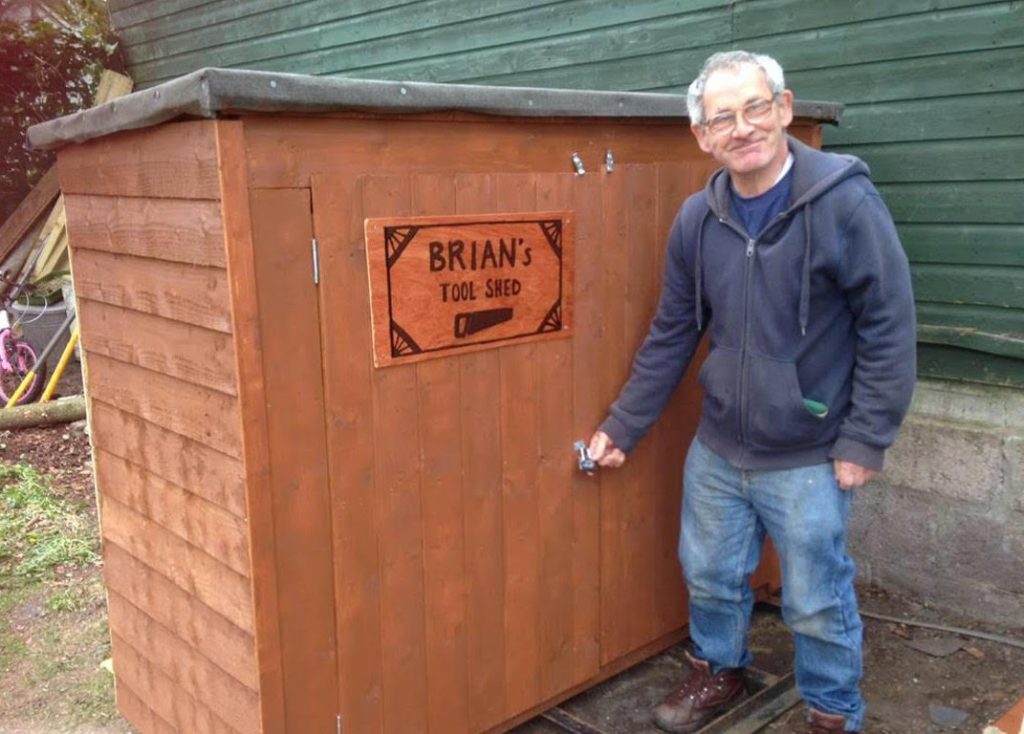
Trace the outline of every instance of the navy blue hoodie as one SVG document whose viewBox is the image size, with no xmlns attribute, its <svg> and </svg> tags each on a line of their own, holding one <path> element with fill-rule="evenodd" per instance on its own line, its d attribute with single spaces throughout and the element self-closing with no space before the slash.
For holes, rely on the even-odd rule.
<svg viewBox="0 0 1024 734">
<path fill-rule="evenodd" d="M 656 420 L 682 376 L 704 331 L 709 331 L 710 350 L 698 376 L 705 393 L 698 437 L 736 467 L 747 469 L 783 469 L 840 459 L 878 470 L 908 408 L 916 375 L 915 314 L 907 261 L 889 213 L 869 179 L 868 167 L 856 157 L 820 152 L 789 137 L 788 143 L 794 158 L 791 204 L 754 239 L 730 212 L 729 177 L 724 168 L 712 175 L 705 190 L 686 199 L 670 231 L 660 303 L 647 337 L 635 357 L 632 372 L 601 427 L 623 451 L 630 451 Z"/>
</svg>

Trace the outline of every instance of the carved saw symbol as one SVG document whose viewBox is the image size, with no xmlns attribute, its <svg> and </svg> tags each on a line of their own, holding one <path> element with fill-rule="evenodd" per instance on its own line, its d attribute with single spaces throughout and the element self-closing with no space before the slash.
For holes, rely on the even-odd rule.
<svg viewBox="0 0 1024 734">
<path fill-rule="evenodd" d="M 456 338 L 464 338 L 512 319 L 513 315 L 513 308 L 499 308 L 472 312 L 463 312 L 455 315 L 454 324 L 454 333 Z"/>
</svg>

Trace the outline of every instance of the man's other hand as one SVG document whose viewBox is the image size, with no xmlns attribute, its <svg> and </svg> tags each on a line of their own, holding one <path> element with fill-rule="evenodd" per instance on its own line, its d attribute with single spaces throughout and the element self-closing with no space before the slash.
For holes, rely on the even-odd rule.
<svg viewBox="0 0 1024 734">
<path fill-rule="evenodd" d="M 591 457 L 599 466 L 610 468 L 620 467 L 626 461 L 626 456 L 624 452 L 616 446 L 610 437 L 602 431 L 598 430 L 591 438 L 588 449 Z"/>
<path fill-rule="evenodd" d="M 837 481 L 842 490 L 848 490 L 862 486 L 868 481 L 878 474 L 875 471 L 851 462 L 835 459 L 834 466 Z"/>
</svg>

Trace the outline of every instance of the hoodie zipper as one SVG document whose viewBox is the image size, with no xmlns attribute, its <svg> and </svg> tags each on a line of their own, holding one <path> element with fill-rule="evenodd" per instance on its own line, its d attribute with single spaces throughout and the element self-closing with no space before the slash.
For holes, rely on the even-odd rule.
<svg viewBox="0 0 1024 734">
<path fill-rule="evenodd" d="M 739 398 L 739 435 L 741 452 L 746 452 L 747 403 L 746 397 L 747 385 L 748 337 L 749 333 L 751 290 L 751 283 L 753 275 L 753 259 L 757 238 L 749 238 L 747 241 L 745 263 L 744 300 L 743 330 L 741 344 L 740 364 L 741 368 Z"/>
<path fill-rule="evenodd" d="M 744 298 L 742 332 L 740 348 L 740 374 L 738 396 L 738 438 L 741 452 L 745 452 L 745 424 L 746 412 L 745 399 L 747 371 L 746 367 L 747 357 L 747 346 L 749 326 L 749 309 L 752 274 L 752 262 L 757 240 L 749 236 L 744 229 L 725 217 L 719 217 L 719 222 L 739 234 L 746 243 L 744 263 Z"/>
<path fill-rule="evenodd" d="M 742 333 L 740 349 L 740 382 L 738 396 L 739 421 L 738 434 L 742 458 L 746 451 L 746 430 L 748 414 L 746 395 L 747 385 L 748 338 L 750 329 L 750 307 L 753 272 L 753 261 L 758 238 L 752 237 L 743 229 L 724 216 L 718 220 L 739 234 L 746 242 L 744 265 L 744 296 Z M 761 231 L 766 232 L 790 213 L 790 208 L 776 215 Z"/>
</svg>

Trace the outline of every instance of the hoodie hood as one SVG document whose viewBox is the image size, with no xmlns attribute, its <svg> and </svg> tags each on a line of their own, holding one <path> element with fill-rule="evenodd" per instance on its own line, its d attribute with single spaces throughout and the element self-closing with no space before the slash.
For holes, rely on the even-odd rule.
<svg viewBox="0 0 1024 734">
<path fill-rule="evenodd" d="M 810 209 L 814 201 L 843 181 L 854 176 L 869 176 L 869 168 L 864 162 L 853 156 L 838 154 L 821 155 L 818 151 L 787 134 L 787 143 L 793 158 L 792 203 L 765 228 L 765 233 L 802 208 L 808 209 L 804 218 L 804 252 L 801 283 L 799 317 L 800 334 L 805 334 L 809 317 L 811 246 L 810 224 L 812 219 Z M 704 225 L 708 216 L 713 216 L 741 231 L 740 227 L 730 216 L 730 179 L 728 170 L 720 168 L 710 177 L 704 192 L 709 209 L 699 228 L 695 257 L 696 261 L 695 295 L 698 329 L 703 327 L 702 258 Z"/>
</svg>

